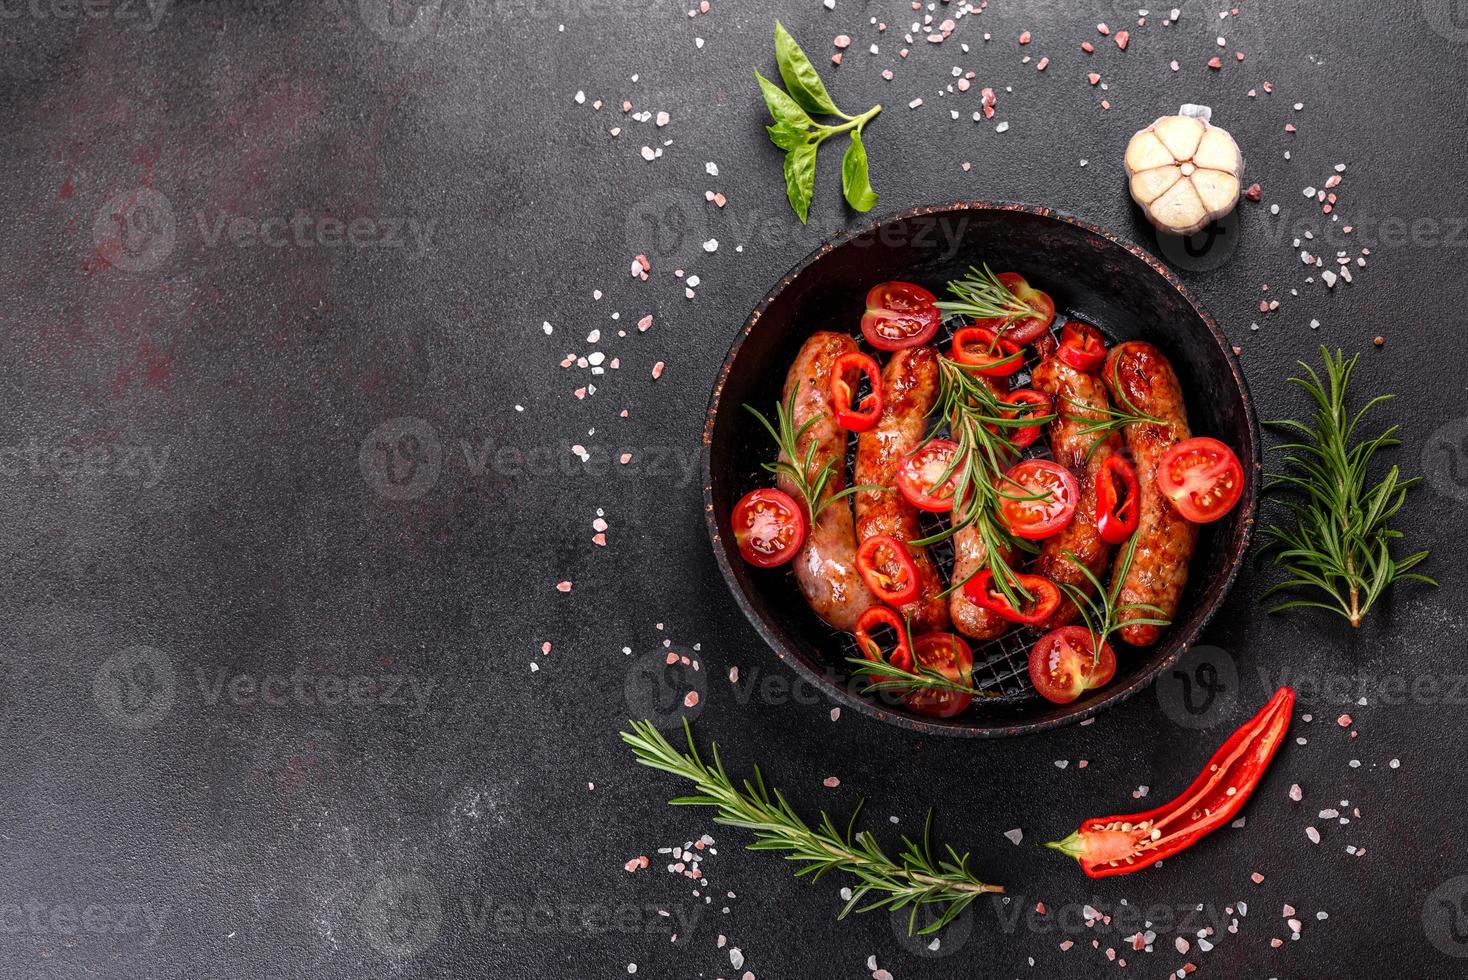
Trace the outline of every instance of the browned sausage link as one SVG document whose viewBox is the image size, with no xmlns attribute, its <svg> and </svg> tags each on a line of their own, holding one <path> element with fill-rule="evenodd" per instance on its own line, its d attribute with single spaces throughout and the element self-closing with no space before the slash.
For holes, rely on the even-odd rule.
<svg viewBox="0 0 1468 980">
<path fill-rule="evenodd" d="M 1190 437 L 1184 400 L 1178 379 L 1163 354 L 1150 344 L 1133 340 L 1116 346 L 1107 358 L 1102 375 L 1114 403 L 1124 407 L 1127 400 L 1138 410 L 1162 420 L 1162 424 L 1134 423 L 1126 426 L 1125 441 L 1135 467 L 1140 490 L 1140 523 L 1133 562 L 1121 584 L 1118 604 L 1146 603 L 1162 608 L 1162 614 L 1137 609 L 1122 614 L 1121 619 L 1152 618 L 1172 619 L 1180 603 L 1198 533 L 1196 526 L 1182 517 L 1156 487 L 1156 477 L 1163 456 L 1171 446 Z M 1162 631 L 1158 626 L 1124 626 L 1119 636 L 1130 645 L 1145 646 L 1154 643 Z"/>
<path fill-rule="evenodd" d="M 1078 507 L 1071 523 L 1061 532 L 1044 540 L 1032 570 L 1058 583 L 1074 586 L 1088 596 L 1096 592 L 1089 578 L 1065 555 L 1069 551 L 1098 580 L 1103 579 L 1114 548 L 1101 540 L 1096 525 L 1096 481 L 1105 459 L 1122 448 L 1121 436 L 1113 432 L 1083 434 L 1086 425 L 1104 418 L 1109 401 L 1101 378 L 1074 368 L 1053 355 L 1038 364 L 1032 375 L 1033 387 L 1052 396 L 1056 418 L 1049 426 L 1052 459 L 1073 472 L 1079 487 Z M 1036 628 L 1050 630 L 1074 622 L 1080 614 L 1075 604 L 1066 594 L 1057 610 Z"/>
<path fill-rule="evenodd" d="M 994 639 L 1006 632 L 1012 624 L 996 614 L 973 603 L 959 587 L 949 595 L 949 610 L 955 629 L 967 636 L 982 640 Z M 953 536 L 954 566 L 951 581 L 955 583 L 965 582 L 988 563 L 988 550 L 977 526 L 971 525 L 957 531 Z M 978 376 L 996 395 L 1002 396 L 1008 393 L 1009 385 L 1007 379 Z M 1006 547 L 1001 556 L 1007 564 L 1013 561 L 1013 550 Z"/>
<path fill-rule="evenodd" d="M 792 564 L 801 590 L 814 611 L 833 628 L 853 632 L 860 615 L 877 602 L 860 577 L 855 566 L 855 535 L 849 498 L 844 498 L 824 507 Z M 837 426 L 829 388 L 836 361 L 858 347 L 849 335 L 819 331 L 805 342 L 787 375 L 783 397 L 787 400 L 798 383 L 792 423 L 798 432 L 810 419 L 817 418 L 795 446 L 802 461 L 811 443 L 816 446 L 811 465 L 812 474 L 829 461 L 834 461 L 834 471 L 825 488 L 826 498 L 844 488 L 847 432 Z M 782 474 L 778 479 L 779 488 L 799 500 L 800 496 L 790 478 Z"/>
<path fill-rule="evenodd" d="M 859 435 L 854 479 L 857 484 L 895 488 L 901 459 L 922 444 L 927 416 L 937 399 L 939 385 L 937 355 L 932 347 L 920 346 L 894 352 L 882 372 L 883 410 L 877 426 Z M 886 533 L 906 542 L 921 537 L 916 509 L 898 492 L 862 491 L 855 495 L 857 542 Z M 949 620 L 945 601 L 940 597 L 945 585 L 926 548 L 909 546 L 909 553 L 919 573 L 919 597 L 900 609 L 915 633 L 948 630 Z"/>
</svg>

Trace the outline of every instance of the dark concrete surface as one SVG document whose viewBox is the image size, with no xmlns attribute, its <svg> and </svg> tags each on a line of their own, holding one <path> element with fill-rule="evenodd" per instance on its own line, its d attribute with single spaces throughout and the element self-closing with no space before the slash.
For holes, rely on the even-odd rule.
<svg viewBox="0 0 1468 980">
<path fill-rule="evenodd" d="M 907 3 L 715 4 L 707 16 L 653 0 L 385 5 L 40 1 L 0 5 L 1 222 L 0 605 L 0 975 L 7 977 L 615 977 L 855 977 L 869 977 L 868 956 L 897 977 L 1103 977 L 1113 946 L 1136 975 L 1163 976 L 1189 962 L 1224 977 L 1462 976 L 1468 956 L 1468 861 L 1462 761 L 1468 414 L 1460 313 L 1468 214 L 1462 146 L 1468 19 L 1453 3 L 1241 4 L 1237 18 L 1192 2 L 1172 27 L 1120 3 L 1005 2 L 899 59 Z M 769 285 L 825 235 L 863 220 L 840 205 L 837 149 L 823 152 L 809 226 L 790 215 L 749 69 L 775 70 L 768 33 L 777 13 L 812 52 L 843 106 L 887 105 L 866 135 L 880 211 L 964 198 L 1042 202 L 1114 229 L 1171 260 L 1233 338 L 1264 418 L 1306 410 L 1285 377 L 1322 342 L 1361 352 L 1360 393 L 1397 392 L 1380 420 L 1400 423 L 1404 471 L 1428 474 L 1399 520 L 1442 588 L 1402 587 L 1358 633 L 1322 616 L 1262 614 L 1269 569 L 1247 568 L 1186 677 L 1224 682 L 1202 716 L 1178 709 L 1182 680 L 1111 709 L 1093 725 L 995 743 L 927 740 L 810 702 L 737 614 L 708 551 L 695 466 L 707 390 L 733 333 Z M 840 882 L 807 885 L 700 812 L 663 805 L 684 788 L 633 764 L 616 736 L 628 715 L 653 710 L 637 683 L 667 641 L 699 658 L 704 692 L 694 728 L 742 772 L 757 759 L 802 812 L 846 811 L 865 793 L 869 824 L 892 843 L 936 804 L 935 830 L 1014 896 L 1009 906 L 978 905 L 936 952 L 911 946 L 883 913 L 834 924 Z M 1252 802 L 1246 821 L 1148 874 L 1094 883 L 1036 842 L 1064 835 L 1081 816 L 1167 799 L 1284 677 L 1324 686 Z M 1119 156 L 1131 132 L 1186 100 L 1210 103 L 1265 191 L 1201 255 L 1160 246 L 1126 199 Z M 1372 248 L 1353 285 L 1308 284 L 1291 238 L 1329 223 L 1300 191 L 1323 181 L 1345 162 L 1338 212 L 1357 230 L 1319 250 Z M 1114 914 L 1123 898 L 1155 924 L 1154 953 L 1124 948 L 1136 921 L 1084 926 L 1084 905 Z M 701 894 L 655 850 L 714 836 Z M 595 349 L 621 364 L 600 377 L 561 358 Z M 939 96 L 955 65 L 977 72 L 969 93 Z M 970 122 L 983 85 L 999 90 L 994 121 Z M 664 129 L 621 114 L 622 100 L 672 117 Z M 1126 53 L 1093 28 L 1133 24 Z M 826 62 L 838 33 L 855 38 L 839 70 Z M 653 261 L 647 283 L 627 274 L 637 252 Z M 1215 921 L 1214 950 L 1200 951 L 1195 932 Z M 701 278 L 691 302 L 677 267 Z M 1304 923 L 1292 941 L 1284 904 Z"/>
</svg>

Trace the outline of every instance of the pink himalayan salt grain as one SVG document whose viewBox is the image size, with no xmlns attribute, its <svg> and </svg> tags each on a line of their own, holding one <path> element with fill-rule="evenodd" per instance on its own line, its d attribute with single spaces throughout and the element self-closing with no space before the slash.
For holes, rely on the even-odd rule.
<svg viewBox="0 0 1468 980">
<path fill-rule="evenodd" d="M 1019 35 L 1018 42 L 1021 45 L 1028 45 L 1031 41 L 1032 37 L 1031 32 L 1025 31 Z"/>
<path fill-rule="evenodd" d="M 831 60 L 834 65 L 840 65 L 842 61 L 842 54 L 838 52 L 832 55 Z"/>
<path fill-rule="evenodd" d="M 569 593 L 572 588 L 572 583 L 569 579 L 561 582 L 556 585 L 557 590 L 563 593 Z"/>
<path fill-rule="evenodd" d="M 1207 67 L 1214 70 L 1218 70 L 1221 69 L 1221 59 L 1216 56 L 1207 61 Z"/>
<path fill-rule="evenodd" d="M 619 458 L 621 465 L 627 465 L 633 459 L 632 453 L 628 452 L 623 452 Z"/>
<path fill-rule="evenodd" d="M 593 543 L 598 546 L 605 547 L 607 542 L 605 533 L 596 533 L 593 538 Z"/>
<path fill-rule="evenodd" d="M 848 35 L 842 34 L 836 36 L 834 40 L 835 47 L 843 50 L 850 46 L 851 39 Z"/>
<path fill-rule="evenodd" d="M 1101 78 L 1100 73 L 1090 72 L 1087 76 L 1090 85 L 1094 86 L 1098 84 Z"/>
<path fill-rule="evenodd" d="M 1081 49 L 1086 53 L 1093 53 L 1095 49 L 1093 45 L 1089 41 L 1081 43 Z"/>
<path fill-rule="evenodd" d="M 653 314 L 647 314 L 638 320 L 637 327 L 640 332 L 645 331 L 650 328 L 653 322 Z"/>
<path fill-rule="evenodd" d="M 1049 63 L 1049 58 L 1047 56 L 1041 58 L 1037 65 L 1037 71 L 1044 71 Z"/>
<path fill-rule="evenodd" d="M 828 776 L 823 781 L 823 785 L 827 788 L 836 788 L 841 784 L 838 778 L 834 776 Z"/>
<path fill-rule="evenodd" d="M 1349 728 L 1353 720 L 1350 714 L 1341 714 L 1337 720 L 1338 727 Z"/>
<path fill-rule="evenodd" d="M 544 641 L 541 646 L 541 651 L 543 655 L 548 655 L 552 650 L 552 645 L 550 641 Z"/>
<path fill-rule="evenodd" d="M 663 372 L 665 365 L 663 361 L 659 361 L 654 364 L 651 373 L 652 378 L 656 379 L 660 378 Z"/>
<path fill-rule="evenodd" d="M 1114 40 L 1120 50 L 1125 50 L 1129 42 L 1129 31 L 1121 30 L 1115 35 Z"/>
<path fill-rule="evenodd" d="M 1257 885 L 1262 884 L 1265 879 L 1264 875 L 1257 872 L 1253 872 L 1250 877 L 1252 882 Z"/>
<path fill-rule="evenodd" d="M 699 702 L 700 697 L 697 691 L 690 690 L 685 696 L 683 700 L 684 706 L 690 708 L 695 707 Z"/>
<path fill-rule="evenodd" d="M 1110 28 L 1104 22 L 1096 24 L 1098 32 L 1102 35 L 1105 36 L 1110 34 Z"/>
</svg>

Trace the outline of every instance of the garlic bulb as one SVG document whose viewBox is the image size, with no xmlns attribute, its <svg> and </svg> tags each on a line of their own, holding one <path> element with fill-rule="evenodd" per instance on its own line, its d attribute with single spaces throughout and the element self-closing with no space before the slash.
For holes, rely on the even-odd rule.
<svg viewBox="0 0 1468 980">
<path fill-rule="evenodd" d="M 1209 124 L 1206 107 L 1184 106 L 1184 114 L 1161 117 L 1132 137 L 1124 154 L 1131 195 L 1158 229 L 1176 235 L 1190 235 L 1231 212 L 1239 201 L 1243 159 L 1235 140 L 1226 130 Z"/>
</svg>

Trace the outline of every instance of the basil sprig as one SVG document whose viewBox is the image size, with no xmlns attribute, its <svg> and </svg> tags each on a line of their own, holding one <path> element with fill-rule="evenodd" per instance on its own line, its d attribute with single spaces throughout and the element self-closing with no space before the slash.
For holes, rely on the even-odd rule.
<svg viewBox="0 0 1468 980">
<path fill-rule="evenodd" d="M 755 71 L 767 107 L 773 120 L 767 131 L 773 143 L 785 151 L 784 172 L 788 201 L 802 222 L 806 222 L 814 188 L 816 156 L 820 144 L 833 135 L 849 133 L 849 142 L 842 164 L 842 189 L 847 202 L 855 211 L 870 211 L 878 199 L 869 182 L 867 153 L 861 138 L 862 128 L 883 109 L 880 104 L 857 116 L 847 115 L 836 106 L 810 60 L 782 24 L 775 21 L 775 43 L 777 66 L 785 86 L 783 90 Z M 838 117 L 845 121 L 832 125 L 821 124 L 811 118 L 811 113 Z"/>
</svg>

